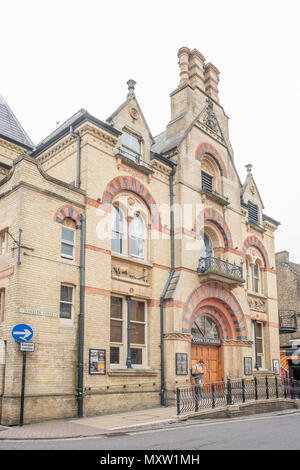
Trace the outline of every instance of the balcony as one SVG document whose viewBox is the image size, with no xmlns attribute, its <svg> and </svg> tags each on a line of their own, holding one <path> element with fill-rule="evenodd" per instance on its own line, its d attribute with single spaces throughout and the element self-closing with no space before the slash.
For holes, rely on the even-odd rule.
<svg viewBox="0 0 300 470">
<path fill-rule="evenodd" d="M 154 172 L 154 170 L 153 165 L 150 164 L 144 161 L 139 155 L 132 153 L 129 152 L 124 149 L 119 147 L 117 150 L 116 158 L 120 158 L 122 162 L 146 174 L 150 174 Z"/>
<path fill-rule="evenodd" d="M 245 282 L 243 278 L 243 270 L 242 266 L 243 264 L 242 260 L 239 267 L 235 262 L 233 264 L 228 262 L 228 260 L 223 260 L 219 257 L 220 258 L 215 258 L 211 256 L 206 257 L 199 258 L 199 264 L 197 270 L 198 275 L 203 281 L 212 280 L 221 281 L 219 282 L 225 283 L 234 287 L 241 284 Z"/>
<path fill-rule="evenodd" d="M 288 310 L 284 311 L 279 311 L 279 333 L 282 334 L 289 334 L 297 332 L 298 328 L 297 314 L 295 311 L 291 310 Z"/>
</svg>

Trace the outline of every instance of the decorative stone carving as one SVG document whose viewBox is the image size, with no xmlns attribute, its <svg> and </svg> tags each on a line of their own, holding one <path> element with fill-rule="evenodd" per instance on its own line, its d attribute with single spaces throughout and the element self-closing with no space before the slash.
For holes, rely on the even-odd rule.
<svg viewBox="0 0 300 470">
<path fill-rule="evenodd" d="M 261 298 L 252 297 L 248 296 L 248 301 L 250 309 L 253 310 L 264 313 L 266 313 L 266 300 Z"/>
<path fill-rule="evenodd" d="M 149 285 L 149 271 L 147 267 L 139 266 L 132 264 L 133 265 L 125 264 L 124 265 L 118 264 L 114 264 L 112 267 L 112 278 L 126 280 L 126 281 L 135 282 L 141 284 Z"/>
</svg>

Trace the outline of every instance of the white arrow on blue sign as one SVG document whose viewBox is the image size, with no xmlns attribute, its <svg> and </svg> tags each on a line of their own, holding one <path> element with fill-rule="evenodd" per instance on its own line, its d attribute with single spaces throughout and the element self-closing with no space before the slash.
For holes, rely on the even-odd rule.
<svg viewBox="0 0 300 470">
<path fill-rule="evenodd" d="M 24 343 L 29 342 L 33 335 L 33 331 L 32 329 L 29 325 L 25 324 L 18 324 L 17 326 L 16 324 L 12 330 L 12 335 L 15 340 L 20 343 Z"/>
</svg>

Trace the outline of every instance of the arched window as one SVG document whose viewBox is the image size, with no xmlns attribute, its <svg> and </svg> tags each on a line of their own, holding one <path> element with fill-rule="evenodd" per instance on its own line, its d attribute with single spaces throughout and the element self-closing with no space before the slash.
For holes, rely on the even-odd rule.
<svg viewBox="0 0 300 470">
<path fill-rule="evenodd" d="M 196 319 L 193 324 L 191 332 L 192 334 L 192 339 L 193 343 L 206 343 L 215 344 L 219 343 L 220 339 L 218 330 L 215 323 L 206 315 L 202 315 Z"/>
<path fill-rule="evenodd" d="M 113 252 L 120 253 L 121 255 L 123 248 L 123 215 L 121 211 L 117 206 L 113 205 L 112 208 L 112 233 L 111 248 Z"/>
<path fill-rule="evenodd" d="M 201 241 L 200 252 L 200 256 L 203 258 L 210 257 L 208 256 L 213 256 L 213 247 L 212 242 L 209 236 L 204 232 Z"/>
<path fill-rule="evenodd" d="M 147 237 L 148 224 L 147 223 L 149 214 L 144 204 L 137 198 L 128 193 L 122 193 L 117 197 L 112 206 L 111 245 L 112 253 L 119 254 L 126 256 L 145 260 L 148 256 Z"/>
<path fill-rule="evenodd" d="M 129 225 L 129 245 L 130 255 L 136 257 L 140 258 L 144 258 L 145 246 L 145 229 L 144 222 L 142 218 L 139 213 L 135 213 L 135 214 Z"/>
</svg>

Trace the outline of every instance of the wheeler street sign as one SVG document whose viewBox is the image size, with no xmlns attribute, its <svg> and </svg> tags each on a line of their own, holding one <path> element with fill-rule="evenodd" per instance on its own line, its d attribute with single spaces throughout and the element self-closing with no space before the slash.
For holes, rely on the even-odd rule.
<svg viewBox="0 0 300 470">
<path fill-rule="evenodd" d="M 16 324 L 12 330 L 12 335 L 15 340 L 20 343 L 25 343 L 29 341 L 32 337 L 33 335 L 33 331 L 31 327 L 29 325 L 25 324 L 18 324 L 17 326 Z"/>
</svg>

